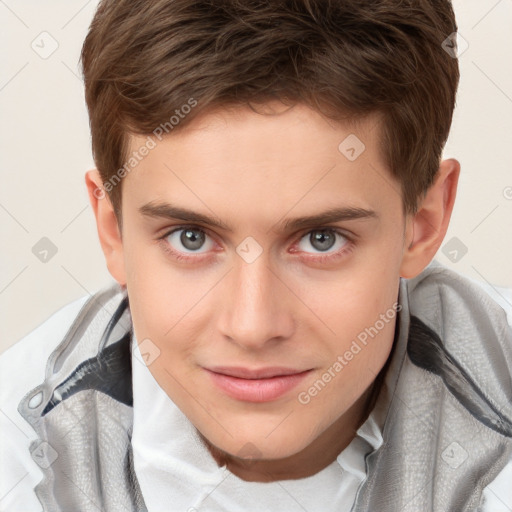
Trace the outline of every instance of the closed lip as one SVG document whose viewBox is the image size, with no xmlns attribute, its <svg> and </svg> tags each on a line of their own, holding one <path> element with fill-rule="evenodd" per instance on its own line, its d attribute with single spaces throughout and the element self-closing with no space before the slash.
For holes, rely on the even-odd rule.
<svg viewBox="0 0 512 512">
<path fill-rule="evenodd" d="M 218 374 L 245 379 L 261 379 L 300 374 L 308 371 L 311 369 L 300 369 L 285 367 L 268 367 L 256 369 L 251 369 L 243 367 L 238 367 L 216 366 L 217 367 L 205 368 L 205 369 Z"/>
</svg>

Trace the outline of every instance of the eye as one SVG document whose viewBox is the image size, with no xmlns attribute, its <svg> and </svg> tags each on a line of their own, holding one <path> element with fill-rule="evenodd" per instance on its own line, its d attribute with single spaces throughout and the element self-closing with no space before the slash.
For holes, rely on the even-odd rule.
<svg viewBox="0 0 512 512">
<path fill-rule="evenodd" d="M 350 239 L 342 233 L 332 228 L 322 228 L 309 231 L 300 240 L 297 246 L 301 251 L 308 252 L 308 245 L 313 247 L 318 252 L 315 254 L 327 254 L 330 256 L 345 252 L 350 245 Z"/>
<path fill-rule="evenodd" d="M 165 252 L 175 259 L 182 260 L 198 261 L 198 256 L 203 261 L 209 252 L 215 249 L 217 243 L 202 229 L 195 226 L 181 226 L 169 231 L 158 239 Z M 331 261 L 343 256 L 352 250 L 353 244 L 352 239 L 348 236 L 334 228 L 317 228 L 304 234 L 296 245 L 292 248 L 292 252 L 302 252 L 312 254 L 308 258 L 318 262 Z M 309 252 L 308 245 L 312 246 L 315 251 Z"/>
<path fill-rule="evenodd" d="M 171 252 L 190 254 L 202 254 L 209 251 L 213 248 L 214 244 L 208 235 L 201 229 L 194 227 L 180 227 L 163 236 L 161 240 L 166 244 L 168 249 Z"/>
</svg>

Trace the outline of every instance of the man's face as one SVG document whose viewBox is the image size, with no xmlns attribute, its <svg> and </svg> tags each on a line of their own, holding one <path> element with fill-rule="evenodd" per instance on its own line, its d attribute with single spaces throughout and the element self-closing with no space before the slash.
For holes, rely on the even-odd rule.
<svg viewBox="0 0 512 512">
<path fill-rule="evenodd" d="M 379 126 L 376 118 L 369 118 L 352 127 L 333 123 L 300 103 L 288 111 L 277 105 L 280 115 L 261 115 L 247 109 L 204 114 L 184 129 L 168 135 L 123 179 L 123 247 L 127 287 L 136 338 L 152 353 L 161 352 L 148 367 L 159 384 L 196 427 L 215 446 L 231 454 L 241 454 L 249 445 L 267 459 L 288 457 L 306 448 L 358 400 L 375 378 L 389 355 L 394 334 L 400 265 L 404 251 L 404 219 L 399 184 L 385 168 L 378 147 Z M 210 225 L 196 218 L 183 220 L 172 207 L 216 220 L 220 225 Z M 294 220 L 316 216 L 337 209 L 341 215 L 332 219 L 298 223 Z M 144 145 L 147 137 L 131 139 L 131 153 Z"/>
</svg>

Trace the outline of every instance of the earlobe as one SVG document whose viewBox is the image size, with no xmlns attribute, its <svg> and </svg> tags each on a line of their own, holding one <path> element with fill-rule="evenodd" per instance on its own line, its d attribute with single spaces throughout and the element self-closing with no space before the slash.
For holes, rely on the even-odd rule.
<svg viewBox="0 0 512 512">
<path fill-rule="evenodd" d="M 99 239 L 105 257 L 108 270 L 115 280 L 122 286 L 126 286 L 126 278 L 122 237 L 119 228 L 117 219 L 110 199 L 103 189 L 101 176 L 96 168 L 87 172 L 85 176 L 85 180 L 88 192 L 90 203 L 95 215 Z"/>
<path fill-rule="evenodd" d="M 414 216 L 407 219 L 408 224 L 406 230 L 405 249 L 400 270 L 401 277 L 408 278 L 415 277 L 432 261 L 446 234 L 454 204 L 460 168 L 459 162 L 454 159 L 448 159 L 441 162 L 439 169 L 434 182 L 421 201 L 417 212 Z"/>
</svg>

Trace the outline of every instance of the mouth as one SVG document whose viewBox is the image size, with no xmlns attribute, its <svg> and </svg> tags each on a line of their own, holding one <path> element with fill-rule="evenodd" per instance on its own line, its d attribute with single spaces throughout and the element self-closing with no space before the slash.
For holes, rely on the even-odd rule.
<svg viewBox="0 0 512 512">
<path fill-rule="evenodd" d="M 275 400 L 289 392 L 299 384 L 313 369 L 309 369 L 305 370 L 281 367 L 270 367 L 258 369 L 251 369 L 239 367 L 215 367 L 210 369 L 204 368 L 209 375 L 216 387 L 229 396 L 242 401 L 253 402 L 266 402 Z"/>
</svg>

